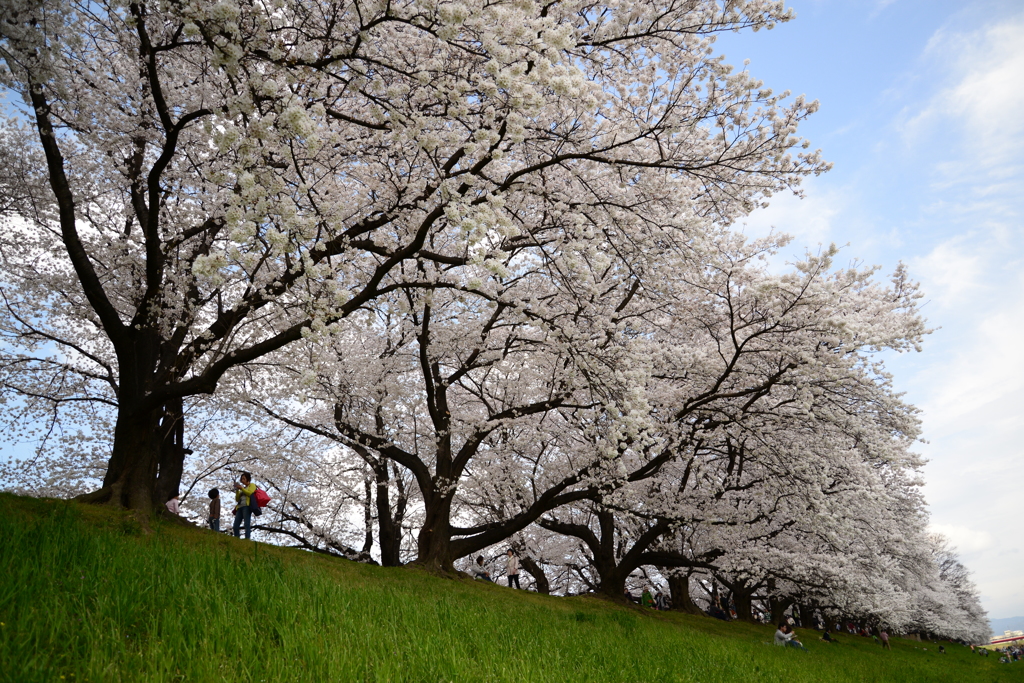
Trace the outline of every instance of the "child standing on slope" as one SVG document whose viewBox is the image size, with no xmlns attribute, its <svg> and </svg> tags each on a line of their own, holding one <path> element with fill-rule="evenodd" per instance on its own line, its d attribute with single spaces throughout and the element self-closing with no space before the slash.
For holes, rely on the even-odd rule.
<svg viewBox="0 0 1024 683">
<path fill-rule="evenodd" d="M 209 496 L 211 500 L 209 508 L 208 524 L 210 529 L 219 532 L 220 530 L 220 521 L 221 503 L 219 495 L 219 491 L 216 487 L 209 491 Z"/>
</svg>

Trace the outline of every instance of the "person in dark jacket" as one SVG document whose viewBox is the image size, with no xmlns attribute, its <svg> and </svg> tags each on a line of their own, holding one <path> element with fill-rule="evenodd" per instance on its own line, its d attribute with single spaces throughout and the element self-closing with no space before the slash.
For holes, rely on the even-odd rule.
<svg viewBox="0 0 1024 683">
<path fill-rule="evenodd" d="M 209 529 L 219 532 L 220 528 L 221 507 L 220 494 L 218 488 L 214 488 L 209 491 L 210 502 L 208 520 Z"/>
</svg>

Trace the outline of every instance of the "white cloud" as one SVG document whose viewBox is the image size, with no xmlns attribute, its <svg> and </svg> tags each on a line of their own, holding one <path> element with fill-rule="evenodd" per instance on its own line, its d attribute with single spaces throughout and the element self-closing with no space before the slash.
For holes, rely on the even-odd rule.
<svg viewBox="0 0 1024 683">
<path fill-rule="evenodd" d="M 1020 340 L 1024 338 L 1024 275 L 1017 266 L 1024 246 L 1024 235 L 997 225 L 986 231 L 967 232 L 936 244 L 929 253 L 910 262 L 913 271 L 923 276 L 925 291 L 937 308 L 928 309 L 931 323 L 942 326 L 926 344 L 927 363 L 920 366 L 912 377 L 902 375 L 909 399 L 922 409 L 924 433 L 929 442 L 920 448 L 927 458 L 925 494 L 931 506 L 934 529 L 950 538 L 959 547 L 962 561 L 972 570 L 986 608 L 995 618 L 1024 613 L 1024 593 L 1020 586 L 1019 562 L 1024 554 L 1024 543 L 1019 534 L 1005 533 L 1023 510 L 1020 482 L 1024 480 L 1024 362 Z"/>
<path fill-rule="evenodd" d="M 952 329 L 936 332 L 952 342 L 942 367 L 930 369 L 922 384 L 928 386 L 922 406 L 933 429 L 948 430 L 972 415 L 974 422 L 999 415 L 999 407 L 1008 395 L 1024 390 L 1024 353 L 1021 349 L 1021 341 L 1024 337 L 1024 275 L 1007 276 L 990 242 L 972 250 L 964 238 L 956 238 L 940 244 L 925 257 L 912 263 L 913 271 L 925 274 L 925 290 L 944 308 L 935 323 L 952 323 Z M 1017 426 L 1024 436 L 1024 415 Z M 986 414 L 974 415 L 984 409 L 989 410 Z"/>
<path fill-rule="evenodd" d="M 869 19 L 874 19 L 884 11 L 888 7 L 896 2 L 898 0 L 875 0 L 874 6 L 869 16 Z"/>
<path fill-rule="evenodd" d="M 833 226 L 834 220 L 847 210 L 848 194 L 817 187 L 808 189 L 804 198 L 789 194 L 774 196 L 767 208 L 757 210 L 741 222 L 741 231 L 752 237 L 761 237 L 773 232 L 790 234 L 795 239 L 784 255 L 786 260 L 791 260 L 795 257 L 802 257 L 805 248 L 813 250 L 819 245 L 826 245 L 835 240 Z"/>
<path fill-rule="evenodd" d="M 925 256 L 909 260 L 911 272 L 918 274 L 930 301 L 934 301 L 944 307 L 950 307 L 965 302 L 968 296 L 978 294 L 982 288 L 983 260 L 981 255 L 964 248 L 969 238 L 965 236 L 960 236 L 940 244 Z"/>
<path fill-rule="evenodd" d="M 991 548 L 994 544 L 993 535 L 985 529 L 972 528 L 961 524 L 933 524 L 929 525 L 932 531 L 944 535 L 960 553 L 973 553 Z"/>
<path fill-rule="evenodd" d="M 953 122 L 962 135 L 960 143 L 970 164 L 959 164 L 945 168 L 950 176 L 969 177 L 981 170 L 987 171 L 1008 164 L 1019 168 L 1020 153 L 1024 150 L 1024 88 L 1019 87 L 1024 73 L 1024 15 L 1017 16 L 972 32 L 958 33 L 944 29 L 936 32 L 922 56 L 927 63 L 950 74 L 950 81 L 930 99 L 925 107 L 913 114 L 902 125 L 907 142 L 917 142 L 937 127 Z"/>
</svg>

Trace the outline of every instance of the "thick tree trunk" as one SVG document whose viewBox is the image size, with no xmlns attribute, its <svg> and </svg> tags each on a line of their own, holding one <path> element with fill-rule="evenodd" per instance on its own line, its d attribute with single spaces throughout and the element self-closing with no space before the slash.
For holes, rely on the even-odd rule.
<svg viewBox="0 0 1024 683">
<path fill-rule="evenodd" d="M 160 408 L 149 411 L 133 410 L 134 402 L 129 400 L 119 407 L 114 433 L 113 450 L 101 489 L 78 497 L 82 502 L 101 503 L 147 512 L 160 510 L 166 502 L 179 493 L 186 452 L 184 445 L 183 411 L 181 399 L 173 399 Z"/>
<path fill-rule="evenodd" d="M 520 561 L 521 567 L 531 575 L 535 579 L 537 592 L 544 594 L 550 594 L 550 584 L 543 570 L 531 557 L 525 556 Z"/>
<path fill-rule="evenodd" d="M 614 516 L 610 511 L 599 508 L 596 512 L 599 524 L 600 536 L 595 535 L 589 528 L 580 525 L 564 524 L 548 527 L 553 530 L 575 536 L 585 542 L 591 551 L 593 566 L 600 580 L 596 592 L 614 600 L 622 600 L 627 578 L 635 567 L 623 567 L 618 561 L 614 545 L 615 535 Z"/>
<path fill-rule="evenodd" d="M 166 501 L 158 499 L 156 488 L 157 476 L 163 445 L 159 428 L 163 410 L 141 411 L 134 412 L 122 405 L 119 409 L 115 427 L 113 451 L 101 489 L 85 499 L 91 502 L 104 502 L 127 508 L 151 512 Z"/>
<path fill-rule="evenodd" d="M 786 610 L 795 603 L 792 598 L 772 598 L 770 602 L 772 621 L 775 624 L 779 624 L 783 620 Z"/>
<path fill-rule="evenodd" d="M 610 566 L 606 563 L 597 563 L 596 568 L 600 577 L 600 584 L 597 590 L 599 594 L 615 600 L 622 600 L 625 589 L 625 583 L 631 571 L 626 571 L 621 567 L 612 565 Z"/>
<path fill-rule="evenodd" d="M 756 621 L 752 616 L 751 599 L 753 592 L 746 585 L 736 584 L 732 590 L 732 599 L 736 614 L 737 620 L 753 623 Z"/>
<path fill-rule="evenodd" d="M 160 354 L 160 339 L 153 330 L 143 330 L 125 337 L 117 348 L 118 366 L 120 373 L 118 392 L 118 412 L 114 430 L 113 449 L 101 490 L 79 497 L 83 501 L 109 504 L 139 511 L 148 514 L 161 509 L 179 490 L 183 468 L 184 454 L 183 402 L 180 397 L 168 399 L 161 405 L 153 400 L 159 393 L 154 385 L 154 374 Z"/>
<path fill-rule="evenodd" d="M 776 593 L 776 580 L 773 578 L 768 578 L 765 591 L 767 595 L 767 604 L 771 617 L 772 623 L 778 625 L 783 618 L 785 612 L 795 601 L 791 598 L 781 598 Z"/>
<path fill-rule="evenodd" d="M 688 574 L 670 574 L 668 578 L 671 600 L 671 609 L 674 611 L 679 611 L 692 614 L 701 614 L 702 612 L 698 606 L 693 602 L 690 592 L 690 578 Z"/>
<path fill-rule="evenodd" d="M 454 571 L 451 541 L 452 536 L 450 519 L 452 499 L 450 494 L 442 496 L 433 491 L 425 495 L 425 507 L 424 522 L 417 540 L 417 563 L 432 571 L 445 572 Z"/>
<path fill-rule="evenodd" d="M 404 509 L 403 501 L 399 500 L 399 511 L 396 519 L 392 513 L 390 501 L 390 486 L 387 462 L 382 462 L 375 470 L 377 489 L 377 514 L 379 533 L 379 542 L 381 550 L 381 566 L 401 566 L 400 553 L 401 531 L 400 522 Z"/>
<path fill-rule="evenodd" d="M 179 493 L 185 458 L 183 402 L 181 398 L 173 398 L 165 403 L 159 426 L 161 439 L 157 478 L 155 485 L 154 502 L 157 506 L 165 503 Z"/>
</svg>

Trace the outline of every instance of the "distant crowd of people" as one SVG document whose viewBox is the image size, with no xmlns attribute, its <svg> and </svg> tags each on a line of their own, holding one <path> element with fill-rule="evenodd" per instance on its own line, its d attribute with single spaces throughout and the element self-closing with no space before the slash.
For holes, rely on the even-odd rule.
<svg viewBox="0 0 1024 683">
<path fill-rule="evenodd" d="M 632 603 L 637 604 L 645 608 L 661 611 L 669 610 L 671 607 L 671 601 L 665 594 L 660 591 L 652 592 L 651 586 L 645 586 L 642 591 L 639 597 L 634 596 L 628 589 L 624 589 L 624 597 Z"/>
<path fill-rule="evenodd" d="M 1015 644 L 1000 648 L 995 648 L 993 652 L 1000 653 L 999 663 L 1012 663 L 1020 661 L 1024 655 L 1024 646 Z M 987 656 L 990 651 L 986 648 L 978 648 Z"/>
</svg>

